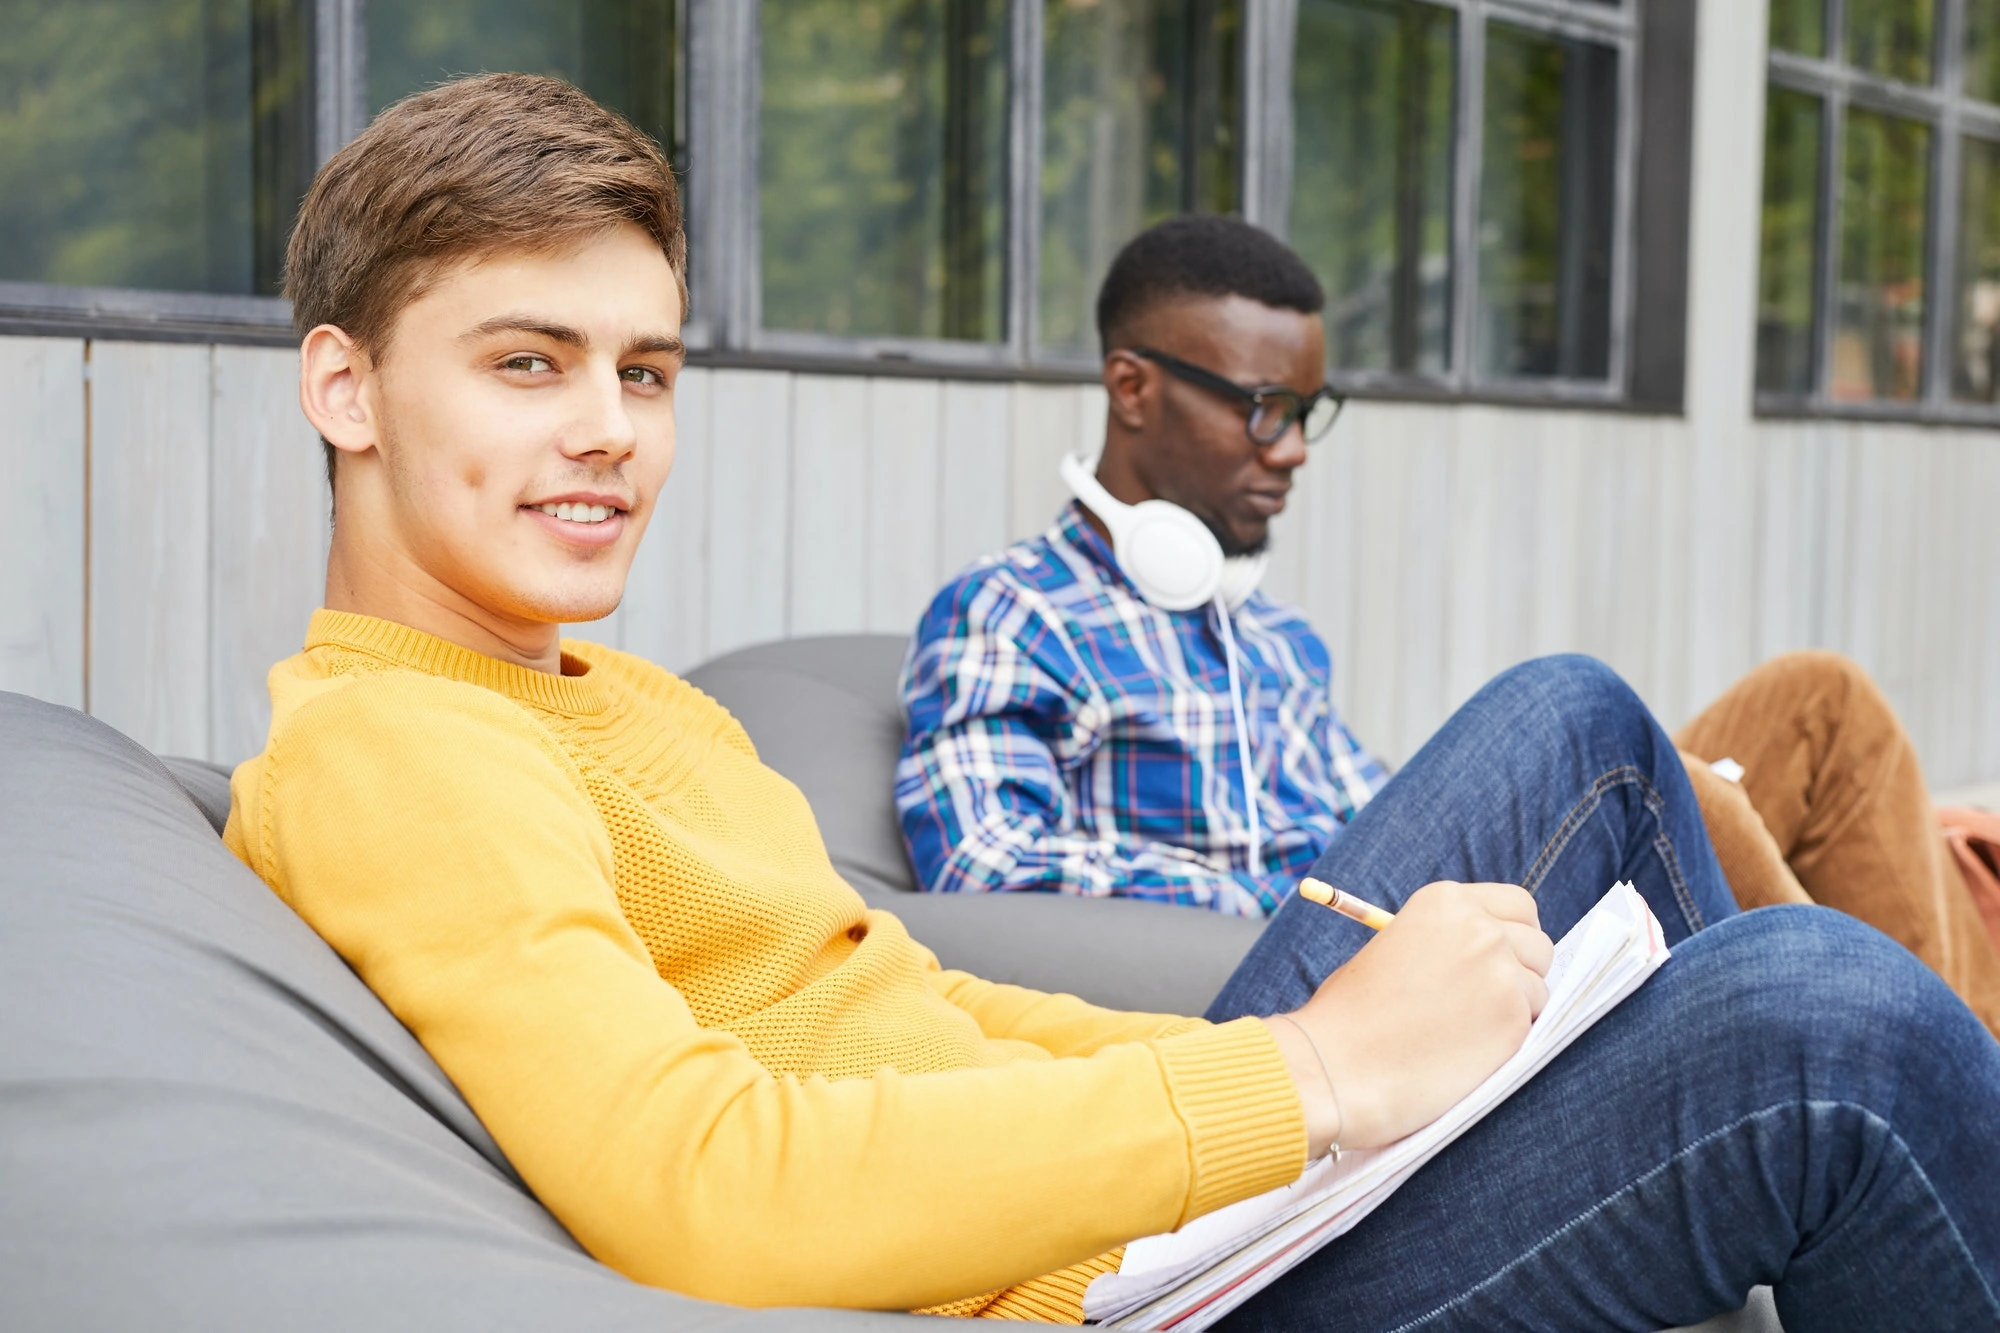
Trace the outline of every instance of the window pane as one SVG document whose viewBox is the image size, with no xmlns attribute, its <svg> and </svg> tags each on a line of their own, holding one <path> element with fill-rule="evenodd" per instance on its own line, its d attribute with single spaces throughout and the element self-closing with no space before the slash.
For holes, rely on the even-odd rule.
<svg viewBox="0 0 2000 1333">
<path fill-rule="evenodd" d="M 1924 270 L 1930 131 L 1926 125 L 1851 107 L 1846 122 L 1838 306 L 1829 389 L 1836 401 L 1911 400 L 1918 396 L 1922 366 L 1922 328 L 1925 307 Z"/>
<path fill-rule="evenodd" d="M 764 327 L 842 335 L 997 340 L 1003 337 L 1008 27 L 1006 0 L 763 0 L 760 19 L 761 73 L 760 190 L 762 311 Z"/>
<path fill-rule="evenodd" d="M 1600 378 L 1608 374 L 1617 113 L 1617 53 L 1602 46 L 1491 23 L 1488 28 L 1479 242 L 1480 270 L 1474 361 L 1483 376 L 1552 376 Z"/>
<path fill-rule="evenodd" d="M 311 5 L 270 0 L 0 0 L 0 250 L 0 280 L 246 294 L 276 294 L 285 239 L 313 167 L 307 109 Z"/>
<path fill-rule="evenodd" d="M 1294 76 L 1295 144 L 1289 239 L 1327 287 L 1328 361 L 1338 368 L 1441 372 L 1449 365 L 1455 20 L 1448 9 L 1381 0 L 1304 0 L 1299 9 Z"/>
<path fill-rule="evenodd" d="M 1992 403 L 2000 400 L 2000 142 L 1967 137 L 1961 143 L 1960 223 L 1956 279 L 1956 304 L 1952 372 L 1954 396 L 1964 400 Z"/>
<path fill-rule="evenodd" d="M 367 9 L 367 72 L 369 112 L 371 116 L 404 95 L 460 74 L 514 70 L 555 75 L 574 83 L 654 137 L 672 156 L 678 151 L 676 6 L 673 0 L 583 0 L 555 5 L 519 0 L 426 0 L 421 4 L 374 4 Z"/>
<path fill-rule="evenodd" d="M 1934 0 L 1846 0 L 1846 56 L 1849 63 L 1873 73 L 1917 84 L 1928 84 L 1932 78 Z"/>
<path fill-rule="evenodd" d="M 1047 0 L 1044 11 L 1044 143 L 1041 188 L 1040 343 L 1047 353 L 1088 358 L 1097 354 L 1094 307 L 1097 286 L 1119 247 L 1148 225 L 1183 212 L 1229 212 L 1238 208 L 1238 87 L 1240 7 L 1234 0 Z"/>
<path fill-rule="evenodd" d="M 1775 87 L 1768 92 L 1761 230 L 1757 339 L 1757 387 L 1764 392 L 1805 395 L 1813 388 L 1814 333 L 1817 302 L 1816 257 L 1824 106 L 1817 96 Z"/>
<path fill-rule="evenodd" d="M 1965 95 L 1990 102 L 2000 102 L 2000 0 L 1965 0 L 1965 45 L 1963 75 L 1963 86 Z"/>
<path fill-rule="evenodd" d="M 1817 57 L 1825 55 L 1826 0 L 1771 0 L 1769 18 L 1769 43 L 1772 48 Z"/>
</svg>

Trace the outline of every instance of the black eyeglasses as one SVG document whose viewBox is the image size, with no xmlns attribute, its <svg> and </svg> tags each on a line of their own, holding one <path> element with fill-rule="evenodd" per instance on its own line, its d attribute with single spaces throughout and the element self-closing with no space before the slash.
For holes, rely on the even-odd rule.
<svg viewBox="0 0 2000 1333">
<path fill-rule="evenodd" d="M 1295 422 L 1301 423 L 1306 442 L 1319 440 L 1332 428 L 1347 399 L 1327 384 L 1308 396 L 1284 386 L 1246 387 L 1207 369 L 1151 348 L 1134 348 L 1134 354 L 1155 362 L 1175 377 L 1234 402 L 1247 403 L 1251 408 L 1245 427 L 1250 439 L 1260 447 L 1269 447 L 1279 441 Z"/>
</svg>

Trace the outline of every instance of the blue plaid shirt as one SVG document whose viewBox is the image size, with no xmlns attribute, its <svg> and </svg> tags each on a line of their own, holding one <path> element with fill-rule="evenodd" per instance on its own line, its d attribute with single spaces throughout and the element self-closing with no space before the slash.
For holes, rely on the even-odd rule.
<svg viewBox="0 0 2000 1333">
<path fill-rule="evenodd" d="M 1144 601 L 1117 565 L 1109 546 L 1072 502 L 1046 533 L 972 565 L 937 594 L 919 627 L 900 680 L 909 726 L 895 785 L 899 817 L 921 887 L 944 892 L 1035 890 L 1146 898 L 1252 917 L 1273 910 L 1344 824 L 1388 779 L 1383 767 L 1361 747 L 1332 709 L 1327 648 L 1298 613 L 1256 593 L 1233 616 L 1263 838 L 1253 865 L 1224 647 L 1213 607 L 1168 613 Z"/>
</svg>

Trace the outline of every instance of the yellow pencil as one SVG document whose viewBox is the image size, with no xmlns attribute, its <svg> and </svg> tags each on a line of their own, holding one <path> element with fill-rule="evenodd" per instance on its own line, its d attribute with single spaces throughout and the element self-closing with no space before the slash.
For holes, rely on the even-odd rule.
<svg viewBox="0 0 2000 1333">
<path fill-rule="evenodd" d="M 1306 877 L 1299 883 L 1298 892 L 1301 897 L 1328 907 L 1362 924 L 1378 931 L 1387 927 L 1394 919 L 1394 915 L 1386 909 L 1365 901 L 1314 878 Z"/>
</svg>

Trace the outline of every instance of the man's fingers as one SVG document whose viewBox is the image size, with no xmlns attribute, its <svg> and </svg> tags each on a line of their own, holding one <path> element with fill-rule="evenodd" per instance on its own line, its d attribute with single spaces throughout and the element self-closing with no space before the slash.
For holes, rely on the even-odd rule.
<svg viewBox="0 0 2000 1333">
<path fill-rule="evenodd" d="M 1531 1018 L 1538 1018 L 1548 1003 L 1549 991 L 1545 982 L 1540 975 L 1531 975 L 1524 983 L 1524 995 L 1528 1002 Z"/>
<path fill-rule="evenodd" d="M 1539 927 L 1510 923 L 1502 928 L 1519 961 L 1539 977 L 1546 977 L 1552 963 L 1554 944 Z"/>
<path fill-rule="evenodd" d="M 1464 885 L 1486 911 L 1500 919 L 1539 928 L 1539 911 L 1533 896 L 1518 886 L 1506 884 L 1481 883 Z"/>
</svg>

